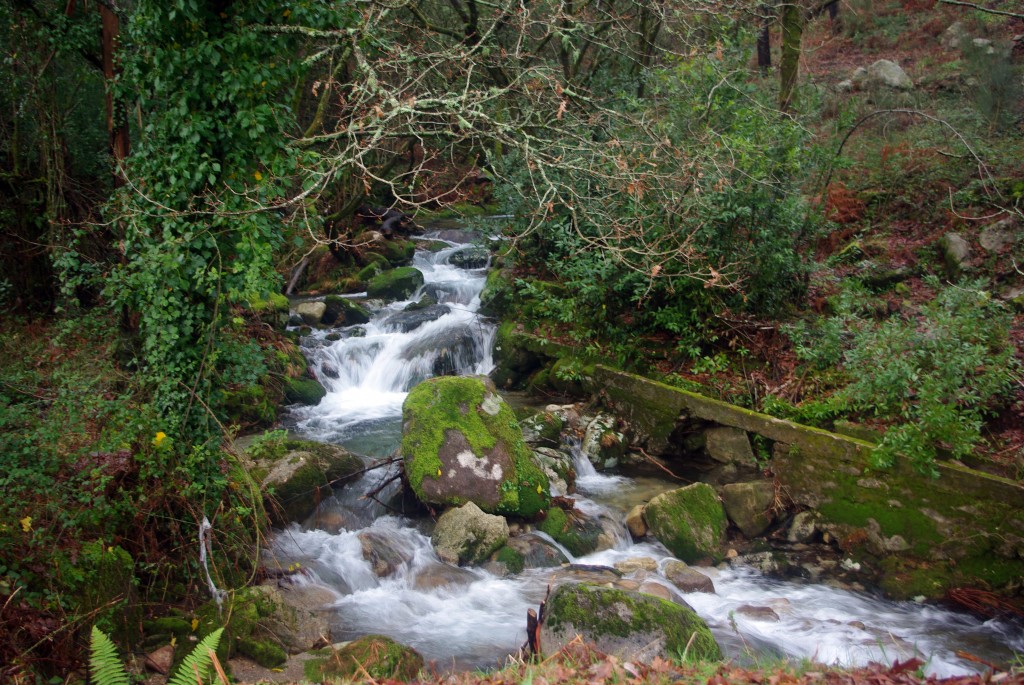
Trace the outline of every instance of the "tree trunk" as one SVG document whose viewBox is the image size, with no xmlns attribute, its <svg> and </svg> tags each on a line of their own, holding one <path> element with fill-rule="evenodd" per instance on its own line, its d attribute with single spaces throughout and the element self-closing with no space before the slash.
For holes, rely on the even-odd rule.
<svg viewBox="0 0 1024 685">
<path fill-rule="evenodd" d="M 769 71 L 771 67 L 770 28 L 771 19 L 766 16 L 762 21 L 762 25 L 757 37 L 757 62 L 759 70 L 763 72 Z"/>
<path fill-rule="evenodd" d="M 113 99 L 113 84 L 120 70 L 116 64 L 115 55 L 119 34 L 119 19 L 116 13 L 102 1 L 97 5 L 101 14 L 102 28 L 102 57 L 103 73 L 106 84 L 107 127 L 110 138 L 110 149 L 115 165 L 115 188 L 123 185 L 125 180 L 120 169 L 122 162 L 128 157 L 130 141 L 129 129 L 125 112 Z"/>
<path fill-rule="evenodd" d="M 786 112 L 793 104 L 795 87 L 797 82 L 801 52 L 801 42 L 804 23 L 804 13 L 802 7 L 795 2 L 789 2 L 782 8 L 782 50 L 780 64 L 780 82 L 779 109 Z"/>
</svg>

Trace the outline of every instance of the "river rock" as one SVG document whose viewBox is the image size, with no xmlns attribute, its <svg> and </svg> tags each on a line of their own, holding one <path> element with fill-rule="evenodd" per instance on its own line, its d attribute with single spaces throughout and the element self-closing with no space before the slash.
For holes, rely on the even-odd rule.
<svg viewBox="0 0 1024 685">
<path fill-rule="evenodd" d="M 569 561 L 562 551 L 543 537 L 533 533 L 525 533 L 508 539 L 506 546 L 522 557 L 522 565 L 523 569 L 538 568 L 547 568 L 558 567 Z"/>
<path fill-rule="evenodd" d="M 399 542 L 385 532 L 366 529 L 358 534 L 363 558 L 369 563 L 375 575 L 379 577 L 387 577 L 392 575 L 412 559 L 411 553 L 402 547 Z"/>
<path fill-rule="evenodd" d="M 580 556 L 615 547 L 618 539 L 619 523 L 604 513 L 592 514 L 575 507 L 570 513 L 559 507 L 552 507 L 538 527 L 543 532 L 549 535 L 557 542 L 562 545 L 573 555 Z"/>
<path fill-rule="evenodd" d="M 523 441 L 521 431 L 511 408 L 496 392 L 493 383 L 482 377 L 441 377 L 427 380 L 414 387 L 405 400 L 403 407 L 403 437 L 400 449 L 409 483 L 420 502 L 437 505 L 474 503 L 485 512 L 513 515 L 530 518 L 549 506 L 548 480 Z"/>
<path fill-rule="evenodd" d="M 787 540 L 792 543 L 808 543 L 813 541 L 817 533 L 817 524 L 820 519 L 820 514 L 812 510 L 799 512 L 794 516 L 787 534 Z"/>
<path fill-rule="evenodd" d="M 413 267 L 400 267 L 388 270 L 371 278 L 367 286 L 367 296 L 374 299 L 397 300 L 404 300 L 413 294 L 424 282 L 423 273 Z"/>
<path fill-rule="evenodd" d="M 696 483 L 689 486 L 664 493 L 652 499 L 645 509 L 644 515 L 651 533 L 678 558 L 689 563 L 707 559 L 717 561 L 721 559 L 727 524 L 726 515 L 714 489 L 705 483 Z"/>
<path fill-rule="evenodd" d="M 557 449 L 561 444 L 561 434 L 565 423 L 563 419 L 555 413 L 546 411 L 541 411 L 521 421 L 521 427 L 526 444 L 536 447 L 540 446 Z"/>
<path fill-rule="evenodd" d="M 626 443 L 624 434 L 615 430 L 616 422 L 614 417 L 601 414 L 593 418 L 587 425 L 580 447 L 581 451 L 597 469 L 614 468 L 625 453 Z"/>
<path fill-rule="evenodd" d="M 465 586 L 474 582 L 479 579 L 475 574 L 465 569 L 444 563 L 431 563 L 418 570 L 413 584 L 418 591 L 431 591 L 439 588 Z"/>
<path fill-rule="evenodd" d="M 368 678 L 374 682 L 401 681 L 405 682 L 414 680 L 425 665 L 422 656 L 413 649 L 400 644 L 390 638 L 380 635 L 369 635 L 360 638 L 332 651 L 322 659 L 307 665 L 305 676 L 317 682 L 329 681 L 364 682 Z"/>
<path fill-rule="evenodd" d="M 450 306 L 434 304 L 425 307 L 399 312 L 390 316 L 383 321 L 384 325 L 402 332 L 409 332 L 428 322 L 437 320 L 451 311 Z"/>
<path fill-rule="evenodd" d="M 656 657 L 667 660 L 677 658 L 685 652 L 690 659 L 714 661 L 721 659 L 721 652 L 705 622 L 693 611 L 674 603 L 650 595 L 583 584 L 564 584 L 557 587 L 546 604 L 546 617 L 541 633 L 541 651 L 546 656 L 552 655 L 579 635 L 598 650 L 624 660 L 651 661 Z"/>
<path fill-rule="evenodd" d="M 662 571 L 664 576 L 683 593 L 698 592 L 715 593 L 715 588 L 711 578 L 681 561 L 672 558 L 666 562 Z"/>
<path fill-rule="evenodd" d="M 765 480 L 751 482 L 726 484 L 721 489 L 721 497 L 726 514 L 748 539 L 756 537 L 767 529 L 773 519 L 771 509 L 775 501 L 775 489 L 772 482 Z"/>
<path fill-rule="evenodd" d="M 576 474 L 572 455 L 563 451 L 543 447 L 539 447 L 533 450 L 534 457 L 548 478 L 552 493 L 565 494 L 571 492 L 575 484 Z"/>
<path fill-rule="evenodd" d="M 648 557 L 632 557 L 619 561 L 614 564 L 614 568 L 624 574 L 629 574 L 638 571 L 656 571 L 658 568 L 658 563 L 655 559 Z"/>
<path fill-rule="evenodd" d="M 471 501 L 458 508 L 448 509 L 438 520 L 431 538 L 436 552 L 443 561 L 455 565 L 476 565 L 484 562 L 494 552 L 505 544 L 509 537 L 509 529 L 504 517 L 485 513 Z"/>
<path fill-rule="evenodd" d="M 369 311 L 364 307 L 348 298 L 335 295 L 328 295 L 324 300 L 325 308 L 320 323 L 333 326 L 347 326 L 367 323 L 370 319 Z"/>
<path fill-rule="evenodd" d="M 448 262 L 453 266 L 463 269 L 472 270 L 485 268 L 488 264 L 490 255 L 487 249 L 480 247 L 468 247 L 452 253 L 448 258 Z"/>
<path fill-rule="evenodd" d="M 940 35 L 940 44 L 944 47 L 950 49 L 956 49 L 960 47 L 965 40 L 969 39 L 969 33 L 964 25 L 961 21 L 955 21 Z"/>
<path fill-rule="evenodd" d="M 625 520 L 626 525 L 631 535 L 634 539 L 638 539 L 642 538 L 647 534 L 648 530 L 647 524 L 643 516 L 645 505 L 638 504 L 633 506 L 627 514 Z"/>
<path fill-rule="evenodd" d="M 337 598 L 329 591 L 315 586 L 305 585 L 284 584 L 280 586 L 263 585 L 254 587 L 254 591 L 262 593 L 266 601 L 274 607 L 260 621 L 261 627 L 271 633 L 279 644 L 290 654 L 297 654 L 321 646 L 325 638 L 329 639 L 331 634 L 330 625 L 324 608 Z"/>
<path fill-rule="evenodd" d="M 735 609 L 736 613 L 747 617 L 753 620 L 767 622 L 779 622 L 780 618 L 776 612 L 770 607 L 757 606 L 744 604 Z"/>
<path fill-rule="evenodd" d="M 456 375 L 459 368 L 466 368 L 473 359 L 477 358 L 477 340 L 469 326 L 446 327 L 427 337 L 417 337 L 399 354 L 403 360 L 414 361 L 420 357 L 433 358 L 431 369 L 434 376 Z"/>
<path fill-rule="evenodd" d="M 716 461 L 725 464 L 735 463 L 736 464 L 751 465 L 755 463 L 753 451 L 746 431 L 733 427 L 723 426 L 705 430 L 705 449 L 710 457 Z"/>
<path fill-rule="evenodd" d="M 319 381 L 311 378 L 289 378 L 285 379 L 284 395 L 285 401 L 289 404 L 298 404 L 310 406 L 315 406 L 326 396 L 327 391 Z"/>
<path fill-rule="evenodd" d="M 296 305 L 295 310 L 296 314 L 301 318 L 303 323 L 310 326 L 315 326 L 321 323 L 321 321 L 327 309 L 326 303 L 319 301 L 302 302 Z"/>
<path fill-rule="evenodd" d="M 339 446 L 302 440 L 284 440 L 275 450 L 262 450 L 251 471 L 256 474 L 263 473 L 262 488 L 265 492 L 272 489 L 273 495 L 265 494 L 266 507 L 272 522 L 277 525 L 306 518 L 313 512 L 322 498 L 330 495 L 332 482 L 355 474 L 364 468 L 363 460 Z"/>
</svg>

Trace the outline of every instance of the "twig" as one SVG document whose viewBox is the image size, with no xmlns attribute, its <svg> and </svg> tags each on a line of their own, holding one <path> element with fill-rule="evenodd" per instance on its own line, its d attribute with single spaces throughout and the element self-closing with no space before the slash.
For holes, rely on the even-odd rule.
<svg viewBox="0 0 1024 685">
<path fill-rule="evenodd" d="M 666 473 L 673 478 L 680 481 L 685 481 L 688 480 L 675 474 L 655 458 L 648 454 L 641 448 L 637 448 L 641 455 L 648 461 Z"/>
<path fill-rule="evenodd" d="M 939 0 L 940 3 L 959 6 L 969 7 L 983 12 L 1016 18 L 1024 19 L 1024 14 L 1005 11 L 984 7 L 974 3 L 961 1 L 962 0 Z"/>
</svg>

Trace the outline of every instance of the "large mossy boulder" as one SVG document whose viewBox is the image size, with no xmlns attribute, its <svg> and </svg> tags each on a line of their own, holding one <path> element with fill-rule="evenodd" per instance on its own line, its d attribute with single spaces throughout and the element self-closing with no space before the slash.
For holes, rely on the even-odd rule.
<svg viewBox="0 0 1024 685">
<path fill-rule="evenodd" d="M 484 377 L 438 377 L 415 386 L 403 404 L 403 436 L 401 450 L 409 483 L 420 501 L 435 505 L 461 505 L 472 501 L 485 512 L 531 518 L 549 506 L 549 482 L 526 445 L 512 409 L 497 393 L 492 383 Z"/>
<path fill-rule="evenodd" d="M 501 516 L 484 513 L 474 502 L 469 502 L 462 506 L 450 509 L 440 516 L 431 537 L 432 543 L 437 554 L 445 562 L 454 565 L 477 565 L 486 561 L 491 554 L 503 546 L 509 538 L 509 530 L 506 520 Z"/>
<path fill-rule="evenodd" d="M 290 404 L 298 404 L 312 406 L 316 405 L 326 396 L 327 390 L 317 380 L 310 378 L 285 378 L 284 396 L 286 401 Z"/>
<path fill-rule="evenodd" d="M 541 633 L 541 650 L 546 657 L 552 655 L 579 635 L 602 652 L 627 660 L 652 661 L 656 656 L 665 659 L 677 659 L 685 653 L 688 660 L 716 661 L 722 658 L 720 649 L 706 624 L 692 609 L 649 595 L 581 583 L 559 585 L 546 604 L 547 613 Z"/>
<path fill-rule="evenodd" d="M 333 326 L 347 326 L 367 323 L 370 319 L 369 311 L 361 305 L 347 298 L 336 295 L 328 295 L 324 301 L 326 307 L 320 323 Z"/>
<path fill-rule="evenodd" d="M 367 286 L 367 295 L 371 298 L 390 300 L 404 300 L 411 296 L 424 282 L 424 276 L 418 269 L 411 267 L 399 267 L 379 274 L 371 278 Z"/>
<path fill-rule="evenodd" d="M 340 648 L 332 651 L 323 658 L 307 662 L 303 672 L 307 679 L 314 682 L 336 681 L 363 682 L 368 679 L 374 682 L 401 681 L 410 681 L 415 679 L 424 665 L 423 658 L 416 651 L 382 635 L 368 635 L 351 642 Z"/>
<path fill-rule="evenodd" d="M 365 468 L 362 459 L 339 446 L 302 440 L 281 440 L 272 445 L 263 445 L 256 455 L 252 455 L 255 461 L 251 469 L 253 476 L 261 482 L 266 495 L 267 509 L 273 522 L 278 525 L 297 520 L 303 520 L 313 512 L 321 499 L 329 494 L 333 482 L 352 476 Z"/>
<path fill-rule="evenodd" d="M 705 483 L 696 483 L 689 486 L 664 493 L 651 500 L 646 507 L 644 515 L 651 533 L 677 557 L 688 563 L 705 560 L 720 561 L 727 525 L 725 512 L 714 489 Z"/>
</svg>

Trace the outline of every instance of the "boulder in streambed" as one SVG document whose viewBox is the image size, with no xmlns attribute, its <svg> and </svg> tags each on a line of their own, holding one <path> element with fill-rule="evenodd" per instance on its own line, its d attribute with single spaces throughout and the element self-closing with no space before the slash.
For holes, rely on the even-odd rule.
<svg viewBox="0 0 1024 685">
<path fill-rule="evenodd" d="M 415 679 L 424 665 L 423 657 L 416 651 L 382 635 L 367 635 L 333 650 L 322 659 L 306 662 L 305 675 L 308 680 L 318 682 L 341 680 L 355 682 L 362 682 L 367 679 L 380 682 L 396 680 L 406 682 Z"/>
<path fill-rule="evenodd" d="M 774 484 L 767 480 L 727 484 L 721 488 L 721 495 L 726 514 L 748 539 L 761 535 L 768 527 L 772 520 L 772 510 L 776 496 Z"/>
<path fill-rule="evenodd" d="M 689 486 L 670 491 L 657 496 L 648 503 L 644 513 L 650 532 L 678 558 L 689 564 L 706 559 L 718 562 L 721 558 L 727 524 L 726 516 L 715 490 L 705 483 L 696 483 Z"/>
<path fill-rule="evenodd" d="M 435 551 L 442 560 L 453 565 L 477 565 L 487 560 L 490 555 L 504 545 L 509 537 L 509 529 L 506 520 L 501 516 L 484 513 L 474 502 L 468 502 L 461 507 L 450 509 L 440 516 L 431 537 Z"/>
<path fill-rule="evenodd" d="M 335 481 L 355 474 L 365 467 L 362 459 L 339 446 L 303 440 L 284 439 L 260 442 L 256 448 L 250 448 L 249 456 L 253 461 L 250 470 L 254 478 L 262 483 L 267 510 L 273 524 L 279 525 L 306 518 L 314 511 L 322 498 L 330 494 L 331 486 Z"/>
<path fill-rule="evenodd" d="M 347 298 L 336 295 L 329 295 L 324 299 L 325 310 L 319 323 L 335 326 L 347 326 L 367 323 L 370 319 L 369 311 L 363 306 Z"/>
<path fill-rule="evenodd" d="M 689 660 L 720 660 L 721 652 L 706 623 L 693 611 L 678 604 L 645 594 L 582 584 L 560 584 L 546 603 L 546 617 L 541 632 L 541 651 L 546 656 L 552 655 L 579 635 L 602 652 L 627 660 L 651 661 L 655 658 L 676 659 L 685 653 Z"/>
<path fill-rule="evenodd" d="M 401 300 L 408 298 L 424 283 L 423 273 L 413 267 L 398 267 L 381 273 L 371 278 L 367 286 L 367 296 L 372 299 Z"/>
<path fill-rule="evenodd" d="M 425 381 L 412 389 L 403 406 L 403 437 L 401 447 L 408 482 L 419 500 L 431 505 L 460 505 L 473 501 L 484 512 L 531 518 L 549 506 L 549 482 L 523 441 L 522 433 L 511 408 L 496 392 L 493 383 L 482 377 L 439 377 Z"/>
</svg>

